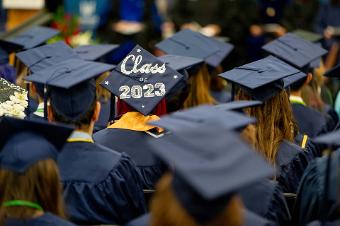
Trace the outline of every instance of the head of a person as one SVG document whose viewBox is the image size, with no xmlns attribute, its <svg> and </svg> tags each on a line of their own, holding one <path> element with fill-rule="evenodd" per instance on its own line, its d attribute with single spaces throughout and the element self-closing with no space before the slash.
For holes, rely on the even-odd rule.
<svg viewBox="0 0 340 226">
<path fill-rule="evenodd" d="M 96 91 L 97 99 L 105 102 L 110 101 L 111 95 L 111 93 L 106 89 L 100 85 L 110 74 L 109 72 L 106 72 L 104 73 L 96 79 Z"/>
<path fill-rule="evenodd" d="M 255 107 L 250 108 L 245 110 L 249 115 L 256 118 L 257 122 L 255 125 L 255 141 L 254 145 L 255 149 L 261 153 L 268 161 L 275 165 L 276 157 L 279 145 L 284 139 L 293 142 L 295 137 L 297 134 L 297 127 L 293 115 L 291 106 L 287 92 L 283 90 L 278 93 L 264 102 L 263 104 Z M 243 89 L 239 89 L 237 95 L 237 100 L 252 100 L 251 96 Z"/>
<path fill-rule="evenodd" d="M 216 101 L 212 96 L 210 92 L 211 75 L 210 74 L 208 68 L 206 64 L 203 64 L 197 69 L 191 71 L 191 73 L 189 70 L 189 78 L 187 92 L 187 96 L 184 101 L 183 106 L 184 110 L 185 109 L 205 104 L 216 104 Z"/>
<path fill-rule="evenodd" d="M 312 72 L 308 72 L 306 77 L 304 77 L 295 82 L 289 86 L 290 91 L 293 92 L 301 91 L 302 89 L 312 81 L 313 77 Z"/>
<path fill-rule="evenodd" d="M 231 226 L 238 226 L 243 225 L 243 216 L 242 209 L 243 205 L 241 200 L 239 196 L 233 195 L 225 206 L 220 212 L 207 222 L 203 224 L 197 222 L 197 220 L 191 215 L 188 212 L 178 199 L 172 185 L 173 183 L 174 176 L 169 173 L 161 178 L 157 186 L 156 192 L 152 200 L 151 205 L 151 226 L 161 225 L 166 226 L 180 226 L 184 225 L 189 226 L 222 226 L 226 225 Z M 204 208 L 210 208 L 208 206 Z"/>
<path fill-rule="evenodd" d="M 55 161 L 57 156 L 58 152 L 54 145 L 41 136 L 33 132 L 21 132 L 11 137 L 4 145 L 0 157 L 1 161 L 0 168 L 0 184 L 1 188 L 0 195 L 0 220 L 3 226 L 4 221 L 9 218 L 22 219 L 29 219 L 45 212 L 49 212 L 61 217 L 65 217 L 64 206 L 62 191 L 58 169 Z M 17 200 L 33 203 L 39 205 L 40 209 L 20 204 L 5 206 L 6 203 L 18 201 Z"/>
<path fill-rule="evenodd" d="M 91 80 L 76 85 L 69 89 L 60 88 L 54 87 L 50 87 L 48 91 L 49 98 L 48 115 L 49 120 L 62 123 L 73 125 L 78 129 L 87 131 L 91 134 L 96 121 L 98 120 L 100 112 L 100 103 L 96 97 L 96 88 L 95 81 Z"/>
</svg>

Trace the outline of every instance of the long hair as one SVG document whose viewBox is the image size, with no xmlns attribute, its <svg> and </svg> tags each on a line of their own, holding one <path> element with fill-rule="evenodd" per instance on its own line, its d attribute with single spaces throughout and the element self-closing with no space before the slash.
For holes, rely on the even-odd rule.
<svg viewBox="0 0 340 226">
<path fill-rule="evenodd" d="M 167 226 L 199 226 L 199 224 L 189 215 L 176 198 L 171 186 L 172 176 L 169 174 L 165 174 L 161 179 L 157 186 L 156 192 L 151 202 L 151 226 L 160 226 L 158 225 Z M 234 196 L 229 202 L 223 212 L 221 213 L 208 223 L 203 226 L 238 226 L 243 225 L 242 201 L 238 196 Z"/>
<path fill-rule="evenodd" d="M 57 166 L 54 160 L 50 159 L 42 160 L 31 166 L 27 171 L 22 174 L 19 174 L 8 170 L 2 169 L 0 171 L 0 203 L 12 200 L 23 200 L 38 203 L 43 208 L 44 212 L 49 212 L 65 219 L 64 204 L 62 193 L 62 187 Z M 29 219 L 35 214 L 36 210 L 31 208 L 18 206 L 19 207 L 6 207 L 0 206 L 0 225 L 4 225 L 4 221 L 8 218 Z"/>
<path fill-rule="evenodd" d="M 256 107 L 250 108 L 246 111 L 249 115 L 257 119 L 255 134 L 255 142 L 254 146 L 256 150 L 262 154 L 269 162 L 275 165 L 276 158 L 279 146 L 284 139 L 293 142 L 298 130 L 294 119 L 291 106 L 289 100 L 288 94 L 283 90 L 278 94 L 265 102 L 261 105 Z M 240 89 L 237 96 L 237 99 L 242 100 L 251 100 L 250 96 Z"/>
<path fill-rule="evenodd" d="M 189 80 L 188 95 L 185 101 L 184 100 L 183 108 L 185 109 L 197 106 L 204 104 L 215 104 L 217 103 L 215 99 L 211 96 L 210 89 L 211 75 L 210 75 L 208 70 L 207 65 L 202 65 L 195 74 L 191 75 L 190 76 Z"/>
</svg>

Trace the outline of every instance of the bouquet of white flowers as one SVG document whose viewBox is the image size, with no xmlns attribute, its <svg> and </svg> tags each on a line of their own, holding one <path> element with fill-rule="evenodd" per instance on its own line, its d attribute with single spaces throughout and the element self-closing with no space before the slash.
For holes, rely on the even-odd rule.
<svg viewBox="0 0 340 226">
<path fill-rule="evenodd" d="M 7 80 L 0 78 L 0 116 L 10 116 L 14 117 L 23 118 L 25 117 L 25 112 L 24 114 L 25 109 L 28 105 L 28 98 L 27 96 L 28 94 L 26 90 L 7 81 Z"/>
</svg>

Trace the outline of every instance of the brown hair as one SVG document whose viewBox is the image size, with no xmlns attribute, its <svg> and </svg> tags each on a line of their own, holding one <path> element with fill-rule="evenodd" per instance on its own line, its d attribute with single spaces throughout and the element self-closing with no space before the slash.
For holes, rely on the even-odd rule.
<svg viewBox="0 0 340 226">
<path fill-rule="evenodd" d="M 0 203 L 12 200 L 22 200 L 37 203 L 43 208 L 44 212 L 49 212 L 61 217 L 65 217 L 63 197 L 62 194 L 62 186 L 61 184 L 57 166 L 54 160 L 50 159 L 42 160 L 31 166 L 27 171 L 22 174 L 3 169 L 0 170 L 0 185 L 1 189 L 0 194 Z M 13 218 L 28 219 L 33 217 L 37 210 L 31 208 L 18 206 L 19 207 L 6 207 L 0 206 L 0 225 L 4 224 L 5 219 L 9 217 Z"/>
<path fill-rule="evenodd" d="M 257 119 L 255 135 L 255 142 L 254 146 L 256 150 L 260 152 L 269 162 L 275 165 L 276 157 L 278 149 L 280 144 L 284 139 L 293 142 L 298 130 L 296 124 L 294 120 L 291 106 L 289 100 L 288 94 L 284 90 L 279 93 L 259 106 L 247 109 L 246 112 L 251 116 Z M 242 100 L 251 100 L 250 96 L 242 90 L 240 90 L 237 95 L 237 99 Z"/>
<path fill-rule="evenodd" d="M 151 203 L 151 226 L 160 226 L 158 225 L 167 226 L 197 226 L 199 225 L 185 210 L 181 205 L 177 199 L 172 189 L 171 183 L 172 179 L 172 175 L 166 173 L 161 179 L 157 186 L 157 189 Z M 203 226 L 222 226 L 226 225 L 231 226 L 238 226 L 243 225 L 242 200 L 237 196 L 233 196 L 227 205 L 224 211 L 214 218 L 213 220 Z"/>
<path fill-rule="evenodd" d="M 189 82 L 188 95 L 185 101 L 184 102 L 183 107 L 184 109 L 193 107 L 198 106 L 204 104 L 216 104 L 216 100 L 211 96 L 210 90 L 210 86 L 211 76 L 206 65 L 202 65 L 194 75 L 190 75 Z"/>
<path fill-rule="evenodd" d="M 224 79 L 218 76 L 219 74 L 223 73 L 223 68 L 220 66 L 219 66 L 212 71 L 211 72 L 211 78 L 210 89 L 213 91 L 219 92 L 224 90 L 225 88 L 226 90 L 227 83 L 228 82 Z"/>
<path fill-rule="evenodd" d="M 96 93 L 98 100 L 102 99 L 106 102 L 107 100 L 108 102 L 111 96 L 111 93 L 106 89 L 100 85 L 110 74 L 110 72 L 106 72 L 104 73 L 96 79 Z"/>
</svg>

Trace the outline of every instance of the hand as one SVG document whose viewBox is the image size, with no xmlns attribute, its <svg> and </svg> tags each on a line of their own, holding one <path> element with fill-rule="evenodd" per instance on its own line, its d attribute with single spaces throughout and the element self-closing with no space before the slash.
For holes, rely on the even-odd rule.
<svg viewBox="0 0 340 226">
<path fill-rule="evenodd" d="M 181 26 L 181 29 L 189 29 L 193 31 L 198 31 L 201 27 L 200 25 L 194 22 L 190 22 L 192 23 L 186 23 Z"/>
<path fill-rule="evenodd" d="M 251 36 L 256 37 L 262 36 L 263 34 L 263 30 L 261 26 L 257 25 L 251 25 L 250 30 L 249 28 Z"/>
</svg>

